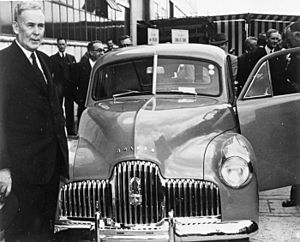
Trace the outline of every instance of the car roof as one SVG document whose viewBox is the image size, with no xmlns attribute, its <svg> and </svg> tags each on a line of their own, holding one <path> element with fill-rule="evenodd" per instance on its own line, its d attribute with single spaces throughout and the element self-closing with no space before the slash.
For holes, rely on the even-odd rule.
<svg viewBox="0 0 300 242">
<path fill-rule="evenodd" d="M 167 43 L 169 44 L 147 45 L 143 45 L 132 47 L 128 47 L 109 52 L 99 59 L 95 67 L 106 64 L 112 62 L 140 57 L 149 57 L 155 54 L 169 56 L 189 57 L 196 58 L 207 59 L 217 63 L 222 66 L 226 57 L 226 53 L 221 48 L 214 46 L 206 44 L 173 44 Z"/>
</svg>

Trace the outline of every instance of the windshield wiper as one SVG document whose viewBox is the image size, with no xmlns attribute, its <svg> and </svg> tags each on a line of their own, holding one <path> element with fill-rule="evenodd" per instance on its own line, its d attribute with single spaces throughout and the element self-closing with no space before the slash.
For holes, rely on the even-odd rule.
<svg viewBox="0 0 300 242">
<path fill-rule="evenodd" d="M 191 91 L 175 90 L 171 90 L 167 91 L 159 92 L 156 93 L 171 94 L 177 94 L 190 95 L 197 96 L 197 92 Z"/>
<path fill-rule="evenodd" d="M 114 100 L 119 97 L 131 96 L 132 95 L 140 95 L 151 94 L 153 93 L 149 91 L 145 91 L 129 90 L 124 90 L 125 92 L 118 93 L 113 95 L 113 98 Z"/>
</svg>

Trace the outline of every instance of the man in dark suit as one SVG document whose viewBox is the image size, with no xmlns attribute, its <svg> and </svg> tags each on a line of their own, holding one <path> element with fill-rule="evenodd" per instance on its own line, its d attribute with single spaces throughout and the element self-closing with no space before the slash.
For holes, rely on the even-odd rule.
<svg viewBox="0 0 300 242">
<path fill-rule="evenodd" d="M 55 54 L 50 57 L 52 63 L 53 73 L 53 80 L 56 87 L 60 103 L 62 105 L 64 97 L 64 105 L 66 121 L 66 127 L 68 135 L 75 135 L 74 110 L 74 92 L 72 82 L 70 79 L 69 68 L 70 64 L 76 63 L 75 57 L 65 52 L 67 45 L 67 40 L 61 37 L 57 39 L 57 46 L 59 51 Z"/>
<path fill-rule="evenodd" d="M 238 57 L 237 62 L 238 62 L 237 73 L 237 79 L 236 77 L 237 85 L 237 94 L 238 96 L 247 79 L 252 69 L 249 68 L 252 66 L 253 66 L 252 61 L 251 54 L 257 47 L 257 38 L 252 36 L 248 36 L 250 37 L 247 37 L 244 43 L 245 49 L 245 53 L 244 53 Z"/>
<path fill-rule="evenodd" d="M 60 180 L 61 177 L 68 178 L 68 157 L 67 142 L 64 127 L 64 119 L 62 109 L 59 103 L 49 67 L 51 63 L 47 55 L 37 50 L 41 43 L 45 29 L 45 18 L 39 2 L 26 2 L 16 4 L 13 28 L 17 38 L 11 45 L 0 52 L 0 174 L 0 190 L 2 198 L 8 197 L 10 193 L 15 195 L 18 201 L 18 211 L 12 222 L 5 231 L 5 241 L 49 241 L 52 235 Z M 9 218 L 1 216 L 1 220 L 5 221 Z"/>
<path fill-rule="evenodd" d="M 264 47 L 260 47 L 260 46 L 254 50 L 251 54 L 252 64 L 251 62 L 250 70 L 252 70 L 256 63 L 264 56 L 273 52 L 278 45 L 278 43 L 280 39 L 280 35 L 277 29 L 269 29 L 266 33 L 266 44 Z"/>
<path fill-rule="evenodd" d="M 286 67 L 286 75 L 288 82 L 292 84 L 296 92 L 300 93 L 300 56 L 299 52 L 295 52 L 290 55 L 288 59 L 289 59 L 288 64 Z M 285 30 L 285 40 L 289 48 L 300 47 L 300 19 L 298 21 L 288 26 Z M 293 206 L 300 205 L 300 164 L 299 160 L 296 160 L 298 163 L 297 167 L 298 175 L 296 179 L 297 184 L 291 187 L 290 198 L 289 200 L 283 202 L 282 205 L 284 207 L 289 207 Z"/>
<path fill-rule="evenodd" d="M 79 124 L 81 116 L 81 115 L 85 108 L 85 103 L 88 87 L 90 75 L 92 68 L 94 65 L 97 59 L 104 54 L 104 46 L 101 41 L 96 40 L 91 42 L 90 42 L 87 47 L 88 51 L 87 52 L 87 57 L 89 58 L 83 58 L 81 62 L 74 64 L 71 65 L 71 78 L 73 81 L 76 88 L 76 91 L 75 100 L 78 105 L 77 117 L 78 121 L 78 126 L 79 128 Z"/>
</svg>

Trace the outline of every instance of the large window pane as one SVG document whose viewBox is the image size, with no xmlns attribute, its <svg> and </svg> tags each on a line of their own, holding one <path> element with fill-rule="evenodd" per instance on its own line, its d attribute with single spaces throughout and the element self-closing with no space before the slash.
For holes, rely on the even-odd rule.
<svg viewBox="0 0 300 242">
<path fill-rule="evenodd" d="M 52 4 L 51 2 L 47 1 L 44 2 L 45 16 L 45 36 L 48 37 L 53 37 L 54 35 L 53 17 Z"/>
<path fill-rule="evenodd" d="M 3 33 L 7 34 L 11 34 L 13 33 L 11 25 L 12 23 L 12 15 L 13 17 L 12 10 L 12 4 L 9 2 L 5 2 L 1 1 L 0 4 L 0 32 Z"/>
<path fill-rule="evenodd" d="M 59 5 L 55 3 L 52 4 L 53 20 L 53 37 L 56 38 L 60 36 L 61 36 L 61 32 L 60 19 L 60 12 Z"/>
<path fill-rule="evenodd" d="M 67 18 L 68 20 L 67 11 L 67 7 L 61 5 L 60 8 L 60 13 L 61 27 L 62 35 L 63 37 L 68 39 L 69 37 L 69 28 Z"/>
<path fill-rule="evenodd" d="M 75 11 L 73 8 L 69 7 L 67 10 L 68 23 L 69 27 L 69 39 L 75 39 L 75 24 L 76 24 L 74 19 Z"/>
</svg>

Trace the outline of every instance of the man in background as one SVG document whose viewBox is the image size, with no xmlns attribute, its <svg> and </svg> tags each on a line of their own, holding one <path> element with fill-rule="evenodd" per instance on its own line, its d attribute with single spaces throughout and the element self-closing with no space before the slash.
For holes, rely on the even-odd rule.
<svg viewBox="0 0 300 242">
<path fill-rule="evenodd" d="M 16 40 L 8 47 L 0 51 L 0 178 L 0 197 L 8 201 L 11 194 L 15 196 L 18 202 L 17 213 L 12 222 L 5 230 L 5 241 L 27 241 L 40 242 L 52 240 L 59 187 L 61 177 L 68 178 L 68 157 L 67 140 L 65 134 L 63 112 L 58 100 L 50 69 L 51 64 L 50 59 L 46 54 L 37 50 L 41 44 L 45 30 L 45 18 L 40 3 L 29 1 L 16 4 L 13 25 L 13 30 L 16 35 Z M 11 218 L 4 215 L 0 218 L 5 222 Z"/>
<path fill-rule="evenodd" d="M 299 52 L 291 54 L 288 58 L 288 64 L 286 68 L 286 75 L 288 80 L 294 87 L 296 92 L 300 92 L 300 56 Z M 287 46 L 290 48 L 300 47 L 300 20 L 288 26 L 285 30 L 284 36 Z M 296 183 L 298 184 L 291 187 L 290 198 L 289 200 L 283 202 L 282 205 L 284 207 L 289 207 L 293 206 L 300 205 L 300 163 L 299 159 L 294 161 L 299 163 L 297 163 L 297 171 L 298 176 L 296 178 Z"/>
<path fill-rule="evenodd" d="M 277 29 L 269 29 L 266 33 L 266 45 L 262 47 L 260 47 L 260 45 L 251 53 L 251 57 L 253 61 L 252 60 L 252 64 L 250 67 L 251 71 L 255 65 L 262 57 L 275 51 L 277 47 L 280 40 L 280 35 Z"/>
<path fill-rule="evenodd" d="M 66 121 L 66 127 L 68 135 L 76 135 L 75 129 L 74 116 L 74 89 L 72 84 L 72 80 L 70 80 L 70 72 L 69 68 L 70 64 L 76 63 L 75 57 L 67 53 L 66 54 L 67 40 L 61 37 L 58 37 L 57 42 L 58 52 L 50 57 L 52 63 L 53 73 L 53 79 L 57 92 L 60 104 L 62 105 L 64 100 L 64 106 Z"/>
<path fill-rule="evenodd" d="M 248 36 L 250 37 L 247 37 L 244 43 L 245 51 L 242 55 L 239 56 L 237 62 L 238 62 L 237 75 L 236 82 L 237 80 L 237 96 L 240 93 L 252 69 L 251 68 L 253 60 L 250 53 L 252 53 L 257 47 L 257 38 L 252 36 Z"/>
<path fill-rule="evenodd" d="M 86 58 L 83 58 L 80 63 L 72 64 L 71 67 L 71 79 L 74 83 L 76 89 L 75 100 L 78 105 L 77 117 L 78 121 L 78 128 L 80 121 L 81 115 L 85 108 L 85 104 L 91 71 L 97 59 L 104 54 L 104 46 L 101 41 L 97 40 L 94 41 L 90 42 L 89 41 L 87 48 L 88 52 L 87 50 Z"/>
<path fill-rule="evenodd" d="M 122 48 L 132 46 L 132 42 L 130 36 L 126 35 L 124 35 L 120 37 L 120 43 L 119 47 Z"/>
<path fill-rule="evenodd" d="M 112 51 L 113 50 L 118 49 L 118 46 L 114 44 L 113 40 L 111 39 L 110 38 L 107 42 L 107 48 L 106 52 Z"/>
</svg>

